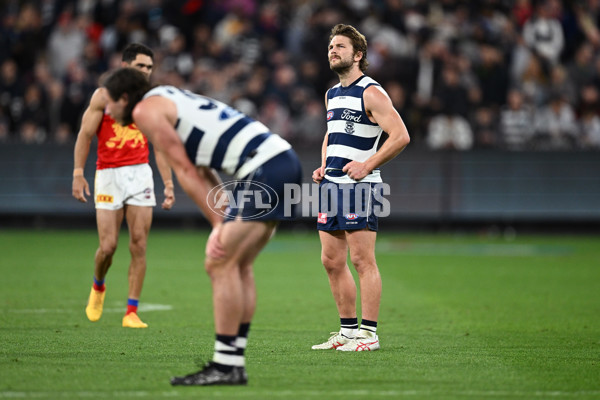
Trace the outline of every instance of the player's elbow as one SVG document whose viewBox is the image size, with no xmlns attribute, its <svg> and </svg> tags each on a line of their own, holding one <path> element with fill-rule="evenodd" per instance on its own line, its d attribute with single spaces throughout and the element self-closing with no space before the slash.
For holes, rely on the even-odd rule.
<svg viewBox="0 0 600 400">
<path fill-rule="evenodd" d="M 409 132 L 403 131 L 405 132 L 401 132 L 396 135 L 391 135 L 389 136 L 394 138 L 394 147 L 397 151 L 397 153 L 401 152 L 410 142 L 410 137 L 408 133 Z"/>
<path fill-rule="evenodd" d="M 411 140 L 409 135 L 406 131 L 406 133 L 402 135 L 402 148 L 404 148 L 409 144 Z"/>
</svg>

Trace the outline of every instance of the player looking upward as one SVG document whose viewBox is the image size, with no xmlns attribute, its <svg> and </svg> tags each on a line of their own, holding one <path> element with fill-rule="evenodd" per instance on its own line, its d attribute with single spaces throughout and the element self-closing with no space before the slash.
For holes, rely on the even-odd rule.
<svg viewBox="0 0 600 400">
<path fill-rule="evenodd" d="M 367 70 L 367 42 L 364 36 L 352 26 L 339 24 L 332 29 L 329 42 L 328 56 L 330 67 L 338 76 L 340 82 L 328 90 L 325 97 L 327 112 L 327 130 L 322 147 L 322 164 L 313 172 L 312 179 L 319 184 L 321 192 L 328 191 L 337 197 L 337 213 L 331 216 L 324 212 L 328 205 L 321 203 L 317 226 L 322 247 L 321 258 L 329 279 L 330 286 L 339 314 L 341 328 L 324 343 L 312 346 L 312 349 L 335 349 L 345 351 L 376 350 L 380 348 L 377 327 L 382 287 L 381 278 L 375 259 L 375 246 L 378 217 L 374 211 L 378 201 L 374 191 L 381 190 L 380 166 L 397 156 L 408 144 L 410 140 L 406 127 L 387 94 L 377 82 L 363 73 Z M 360 285 L 362 320 L 359 330 L 356 307 L 357 290 L 352 274 L 346 262 L 348 253 L 352 263 L 358 274 Z M 360 195 L 358 184 L 369 186 L 369 190 Z M 383 131 L 388 134 L 387 140 L 378 148 Z M 366 215 L 361 216 L 360 210 L 367 210 Z"/>
</svg>

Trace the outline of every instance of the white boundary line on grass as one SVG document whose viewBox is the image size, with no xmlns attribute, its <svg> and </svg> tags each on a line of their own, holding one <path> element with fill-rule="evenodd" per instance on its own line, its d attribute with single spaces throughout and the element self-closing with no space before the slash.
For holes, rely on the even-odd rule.
<svg viewBox="0 0 600 400">
<path fill-rule="evenodd" d="M 548 398 L 567 398 L 583 396 L 600 396 L 600 390 L 584 391 L 526 391 L 497 390 L 484 391 L 472 390 L 443 392 L 439 391 L 413 390 L 390 390 L 386 391 L 358 390 L 349 390 L 327 391 L 307 390 L 295 391 L 287 390 L 275 391 L 271 390 L 265 391 L 249 388 L 235 393 L 235 397 L 254 396 L 262 396 L 266 398 L 284 398 L 295 396 L 324 398 L 322 396 L 366 396 L 397 397 L 430 396 L 453 396 L 490 397 Z M 143 391 L 58 391 L 54 392 L 18 391 L 0 391 L 0 398 L 18 399 L 23 398 L 144 398 L 170 398 L 182 396 L 187 396 L 192 393 L 171 390 L 159 392 Z M 210 396 L 228 398 L 232 396 L 232 392 L 211 391 Z"/>
<path fill-rule="evenodd" d="M 14 313 L 29 313 L 33 314 L 56 313 L 72 313 L 75 311 L 71 308 L 57 309 L 50 309 L 41 308 L 37 309 L 11 309 L 7 311 Z M 169 311 L 173 309 L 172 305 L 158 304 L 152 304 L 142 303 L 138 308 L 138 312 L 161 311 Z M 104 308 L 103 312 L 110 313 L 119 313 L 124 312 L 125 306 L 119 306 L 121 307 Z"/>
</svg>

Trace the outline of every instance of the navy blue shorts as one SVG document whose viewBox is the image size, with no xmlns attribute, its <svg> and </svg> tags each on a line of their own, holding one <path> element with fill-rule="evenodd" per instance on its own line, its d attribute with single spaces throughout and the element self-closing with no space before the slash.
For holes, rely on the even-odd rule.
<svg viewBox="0 0 600 400">
<path fill-rule="evenodd" d="M 231 187 L 232 193 L 230 205 L 225 212 L 225 222 L 240 218 L 246 221 L 273 221 L 295 219 L 296 205 L 289 205 L 285 208 L 285 184 L 301 185 L 302 177 L 302 170 L 300 162 L 295 152 L 290 149 L 279 154 L 266 162 L 246 177 L 238 181 Z"/>
<path fill-rule="evenodd" d="M 379 183 L 357 183 L 339 184 L 323 179 L 319 186 L 320 195 L 319 198 L 319 212 L 317 220 L 317 229 L 325 231 L 346 230 L 359 230 L 367 228 L 373 231 L 377 231 L 378 227 L 378 211 L 382 209 L 383 189 L 383 184 Z"/>
</svg>

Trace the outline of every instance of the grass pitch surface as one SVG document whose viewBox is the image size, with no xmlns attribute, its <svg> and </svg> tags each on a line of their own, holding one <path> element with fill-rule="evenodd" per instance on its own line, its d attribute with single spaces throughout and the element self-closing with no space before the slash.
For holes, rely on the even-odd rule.
<svg viewBox="0 0 600 400">
<path fill-rule="evenodd" d="M 93 275 L 93 256 L 97 246 L 96 231 L 0 231 L 0 398 L 66 399 L 70 398 L 139 399 L 191 398 L 290 399 L 406 398 L 411 399 L 600 399 L 600 237 L 518 236 L 512 240 L 471 235 L 419 235 L 380 233 L 377 245 L 377 258 L 383 280 L 383 295 L 378 331 L 383 349 L 372 353 L 348 353 L 310 350 L 311 345 L 325 341 L 340 325 L 325 273 L 320 263 L 320 247 L 316 232 L 297 234 L 280 231 L 258 259 L 255 268 L 259 304 L 250 333 L 247 366 L 250 381 L 248 387 L 170 387 L 169 377 L 190 373 L 211 358 L 214 341 L 210 285 L 202 266 L 206 231 L 164 231 L 152 230 L 148 246 L 148 271 L 138 313 L 150 328 L 137 331 L 120 327 L 126 304 L 128 263 L 127 234 L 124 230 L 107 282 L 105 313 L 98 323 L 87 321 L 84 310 Z"/>
</svg>

